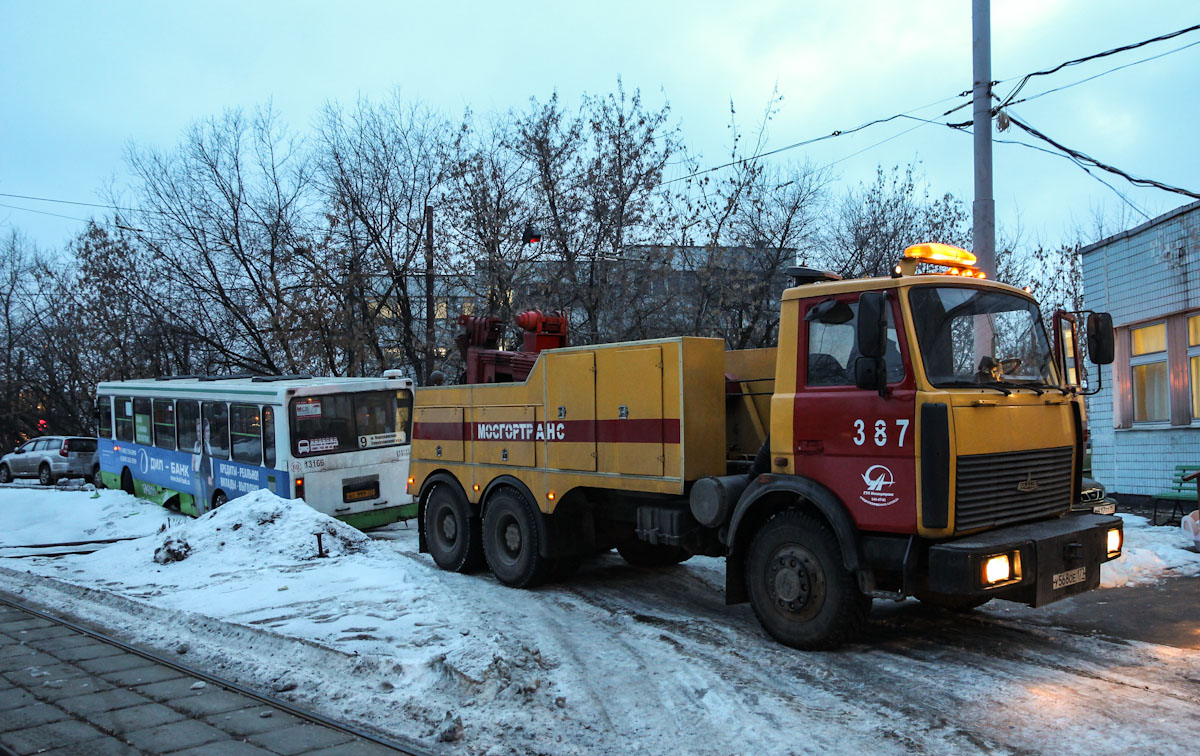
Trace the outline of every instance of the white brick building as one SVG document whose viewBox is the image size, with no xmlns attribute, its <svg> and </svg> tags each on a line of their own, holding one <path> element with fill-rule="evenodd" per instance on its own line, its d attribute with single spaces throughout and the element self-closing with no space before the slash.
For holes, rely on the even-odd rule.
<svg viewBox="0 0 1200 756">
<path fill-rule="evenodd" d="M 1146 496 L 1169 488 L 1175 464 L 1200 463 L 1200 202 L 1192 203 L 1082 249 L 1085 309 L 1111 312 L 1116 330 L 1116 357 L 1112 365 L 1102 367 L 1103 389 L 1089 401 L 1089 423 L 1092 441 L 1092 475 L 1114 492 L 1128 496 Z"/>
</svg>

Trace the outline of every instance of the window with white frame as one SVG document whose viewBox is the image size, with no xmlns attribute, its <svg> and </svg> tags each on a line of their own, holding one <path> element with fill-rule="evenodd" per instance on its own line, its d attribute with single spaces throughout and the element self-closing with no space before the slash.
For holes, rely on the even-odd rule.
<svg viewBox="0 0 1200 756">
<path fill-rule="evenodd" d="M 1170 418 L 1170 391 L 1168 374 L 1167 327 L 1165 321 L 1130 329 L 1130 355 L 1133 419 L 1134 423 L 1147 422 L 1168 422 Z"/>
<path fill-rule="evenodd" d="M 1188 317 L 1188 360 L 1190 379 L 1191 413 L 1193 422 L 1200 419 L 1200 314 Z"/>
</svg>

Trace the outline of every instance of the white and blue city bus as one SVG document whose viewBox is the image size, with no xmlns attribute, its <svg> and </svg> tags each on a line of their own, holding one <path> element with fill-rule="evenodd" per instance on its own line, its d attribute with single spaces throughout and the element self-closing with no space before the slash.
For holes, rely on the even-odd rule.
<svg viewBox="0 0 1200 756">
<path fill-rule="evenodd" d="M 409 464 L 414 383 L 390 370 L 381 378 L 313 378 L 306 376 L 188 376 L 99 383 L 97 391 L 99 485 L 116 488 L 188 514 L 199 515 L 245 493 L 264 488 L 286 498 L 302 498 L 313 508 L 364 530 L 415 516 L 416 504 L 406 490 Z"/>
</svg>

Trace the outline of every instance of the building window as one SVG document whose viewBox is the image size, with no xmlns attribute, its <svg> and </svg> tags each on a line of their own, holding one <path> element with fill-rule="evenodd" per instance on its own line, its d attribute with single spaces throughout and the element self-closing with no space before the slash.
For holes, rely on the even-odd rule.
<svg viewBox="0 0 1200 756">
<path fill-rule="evenodd" d="M 1170 396 L 1169 391 L 1166 322 L 1130 329 L 1130 359 L 1134 422 L 1166 422 L 1170 420 Z"/>
<path fill-rule="evenodd" d="M 1200 419 L 1200 314 L 1188 317 L 1188 358 L 1190 377 L 1191 415 L 1193 420 Z"/>
</svg>

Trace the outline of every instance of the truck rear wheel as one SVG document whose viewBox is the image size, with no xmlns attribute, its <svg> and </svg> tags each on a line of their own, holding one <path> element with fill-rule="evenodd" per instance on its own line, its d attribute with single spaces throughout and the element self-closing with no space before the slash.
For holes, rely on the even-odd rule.
<svg viewBox="0 0 1200 756">
<path fill-rule="evenodd" d="M 499 490 L 488 499 L 483 518 L 483 547 L 487 564 L 498 580 L 506 586 L 521 588 L 532 587 L 544 580 L 549 568 L 549 560 L 539 554 L 539 524 L 532 507 L 520 494 L 508 487 Z"/>
<path fill-rule="evenodd" d="M 840 546 L 835 536 L 824 523 L 802 512 L 786 511 L 773 516 L 765 522 L 753 537 L 746 558 L 746 585 L 755 615 L 770 634 L 782 643 L 800 649 L 815 650 L 832 648 L 855 637 L 865 625 L 872 601 L 859 590 L 854 574 L 843 566 Z"/>
<path fill-rule="evenodd" d="M 446 483 L 438 483 L 428 494 L 425 506 L 423 524 L 427 547 L 436 564 L 443 570 L 463 573 L 477 569 L 483 563 L 483 552 L 481 544 L 481 530 L 478 518 L 473 517 L 468 503 L 460 493 Z"/>
<path fill-rule="evenodd" d="M 675 546 L 650 544 L 643 541 L 631 541 L 617 547 L 617 551 L 625 561 L 632 565 L 644 567 L 660 567 L 676 565 L 690 558 L 691 554 L 683 548 Z"/>
</svg>

